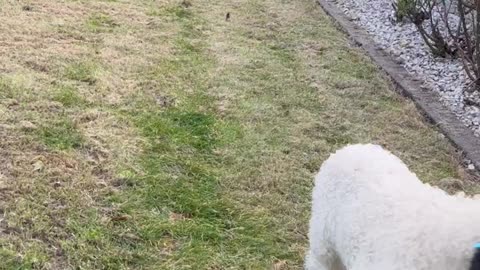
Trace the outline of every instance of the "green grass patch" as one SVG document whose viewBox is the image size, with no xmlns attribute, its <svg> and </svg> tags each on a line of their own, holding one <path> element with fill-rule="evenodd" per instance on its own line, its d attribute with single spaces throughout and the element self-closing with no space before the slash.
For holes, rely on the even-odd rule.
<svg viewBox="0 0 480 270">
<path fill-rule="evenodd" d="M 48 146 L 54 149 L 65 150 L 81 147 L 84 144 L 85 140 L 83 136 L 72 121 L 66 118 L 64 119 L 58 120 L 51 123 L 50 125 L 40 128 L 38 132 L 38 136 L 43 143 Z"/>
<path fill-rule="evenodd" d="M 161 112 L 153 112 L 140 116 L 133 116 L 142 133 L 148 139 L 149 145 L 141 159 L 144 175 L 131 177 L 136 180 L 136 193 L 124 194 L 116 199 L 124 205 L 122 211 L 141 220 L 141 224 L 136 225 L 138 235 L 146 242 L 159 244 L 170 238 L 175 244 L 175 252 L 159 259 L 158 264 L 168 269 L 171 261 L 183 261 L 184 267 L 178 265 L 178 269 L 187 269 L 185 265 L 195 265 L 200 269 L 206 269 L 217 263 L 221 265 L 235 264 L 241 267 L 266 267 L 266 263 L 258 258 L 270 258 L 276 256 L 288 259 L 290 255 L 281 246 L 272 243 L 283 241 L 268 231 L 273 225 L 271 220 L 262 215 L 242 214 L 241 207 L 237 207 L 233 202 L 222 194 L 221 183 L 221 171 L 229 168 L 221 168 L 222 161 L 212 152 L 222 146 L 221 142 L 232 138 L 232 130 L 240 130 L 235 124 L 217 120 L 214 115 L 189 111 L 188 106 L 185 111 L 177 108 Z M 176 221 L 171 220 L 172 213 L 182 218 Z M 148 257 L 141 261 L 153 260 Z M 236 132 L 233 136 L 237 137 L 240 132 Z"/>
<path fill-rule="evenodd" d="M 113 28 L 117 27 L 118 25 L 110 16 L 106 14 L 96 13 L 97 14 L 93 14 L 87 19 L 86 24 L 87 28 L 90 32 L 97 33 L 113 31 Z"/>
<path fill-rule="evenodd" d="M 17 92 L 15 88 L 12 84 L 12 83 L 5 79 L 1 78 L 0 81 L 0 98 L 14 98 L 17 96 Z"/>
<path fill-rule="evenodd" d="M 53 100 L 54 100 L 61 103 L 66 107 L 76 107 L 85 104 L 85 100 L 79 95 L 78 91 L 75 87 L 71 86 L 64 85 L 57 87 L 54 91 Z"/>
<path fill-rule="evenodd" d="M 167 148 L 170 146 L 174 146 L 178 143 L 191 146 L 193 148 L 204 151 L 211 150 L 215 142 L 214 134 L 210 131 L 214 122 L 213 116 L 195 112 L 169 111 L 165 113 L 151 114 L 141 117 L 142 129 L 146 136 L 160 138 L 158 144 L 154 147 Z"/>
<path fill-rule="evenodd" d="M 71 64 L 67 66 L 64 73 L 66 78 L 71 79 L 69 80 L 74 80 L 91 84 L 95 83 L 97 79 L 96 77 L 98 69 L 98 65 L 97 64 L 90 61 L 82 61 L 84 62 L 79 62 Z"/>
<path fill-rule="evenodd" d="M 161 8 L 152 8 L 148 13 L 149 16 L 165 16 L 171 18 L 173 18 L 179 20 L 185 20 L 192 19 L 194 16 L 193 12 L 190 9 L 179 4 L 174 4 L 176 5 L 169 5 L 165 7 Z"/>
<path fill-rule="evenodd" d="M 37 247 L 29 247 L 27 252 L 21 257 L 17 254 L 11 250 L 4 248 L 0 248 L 0 258 L 2 261 L 2 265 L 0 265 L 0 269 L 5 270 L 18 269 L 27 270 L 34 269 L 38 269 L 42 267 L 48 260 L 48 255 Z"/>
<path fill-rule="evenodd" d="M 126 233 L 125 226 L 111 222 L 102 221 L 102 214 L 94 209 L 84 212 L 79 216 L 71 216 L 66 225 L 71 234 L 72 238 L 67 241 L 62 242 L 61 247 L 65 252 L 68 260 L 81 269 L 121 269 L 128 268 L 128 266 L 139 265 L 137 251 L 135 250 L 136 246 L 128 244 L 133 240 L 125 236 Z"/>
</svg>

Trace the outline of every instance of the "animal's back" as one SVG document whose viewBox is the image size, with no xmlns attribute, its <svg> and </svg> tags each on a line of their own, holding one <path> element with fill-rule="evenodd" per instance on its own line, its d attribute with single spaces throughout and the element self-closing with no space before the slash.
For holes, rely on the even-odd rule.
<svg viewBox="0 0 480 270">
<path fill-rule="evenodd" d="M 420 224 L 413 222 L 405 222 L 405 217 L 414 220 L 421 217 L 430 210 L 425 206 L 431 198 L 424 197 L 426 188 L 406 166 L 401 160 L 379 146 L 373 145 L 354 145 L 343 148 L 331 156 L 322 166 L 316 180 L 313 196 L 313 210 L 310 228 L 310 237 L 320 236 L 324 241 L 335 244 L 331 248 L 336 250 L 347 268 L 362 260 L 374 260 L 379 269 L 393 269 L 389 263 L 392 259 L 387 255 L 396 253 L 395 249 L 403 243 L 424 239 L 423 231 L 416 230 Z M 421 252 L 422 247 L 412 248 L 412 253 Z M 342 256 L 342 254 L 357 254 L 356 258 L 349 256 Z M 312 248 L 323 248 L 320 243 L 317 247 L 312 243 Z M 423 269 L 420 264 L 417 269 Z M 424 230 L 436 229 L 432 227 Z M 404 226 L 395 226 L 402 223 Z M 377 252 L 371 254 L 372 250 Z"/>
<path fill-rule="evenodd" d="M 325 161 L 316 177 L 313 198 L 314 202 L 318 200 L 326 200 L 331 201 L 336 205 L 335 201 L 338 201 L 339 207 L 353 203 L 358 200 L 362 200 L 363 203 L 372 202 L 378 199 L 382 201 L 406 196 L 411 197 L 422 197 L 424 186 L 399 158 L 377 145 L 366 144 L 368 145 L 353 145 L 345 147 L 329 157 L 328 161 Z"/>
</svg>

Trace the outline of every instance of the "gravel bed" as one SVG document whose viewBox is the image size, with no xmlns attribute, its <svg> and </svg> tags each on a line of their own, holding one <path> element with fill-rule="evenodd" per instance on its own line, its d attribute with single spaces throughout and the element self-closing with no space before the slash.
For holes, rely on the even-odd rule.
<svg viewBox="0 0 480 270">
<path fill-rule="evenodd" d="M 336 5 L 355 23 L 368 32 L 379 47 L 393 55 L 396 60 L 405 67 L 407 71 L 422 81 L 425 89 L 431 89 L 439 93 L 442 101 L 451 109 L 464 124 L 472 129 L 477 137 L 480 137 L 480 93 L 470 93 L 464 90 L 470 82 L 463 69 L 461 61 L 457 59 L 447 59 L 434 57 L 412 23 L 395 23 L 392 0 L 328 0 Z M 455 14 L 450 19 L 456 20 Z"/>
</svg>

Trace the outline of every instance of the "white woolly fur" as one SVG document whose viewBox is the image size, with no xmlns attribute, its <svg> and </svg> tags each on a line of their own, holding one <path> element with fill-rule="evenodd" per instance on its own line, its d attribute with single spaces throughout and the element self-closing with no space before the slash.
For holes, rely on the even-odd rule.
<svg viewBox="0 0 480 270">
<path fill-rule="evenodd" d="M 309 236 L 310 240 L 310 247 L 306 260 L 306 270 L 468 270 L 470 261 L 474 252 L 473 245 L 480 241 L 480 201 L 462 196 L 451 196 L 439 189 L 423 183 L 407 167 L 400 159 L 376 145 L 350 145 L 336 152 L 323 164 L 315 180 Z"/>
</svg>

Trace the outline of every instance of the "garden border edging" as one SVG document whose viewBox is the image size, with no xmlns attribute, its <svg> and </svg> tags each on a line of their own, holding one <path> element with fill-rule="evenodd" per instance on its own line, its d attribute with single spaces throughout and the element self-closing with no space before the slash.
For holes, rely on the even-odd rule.
<svg viewBox="0 0 480 270">
<path fill-rule="evenodd" d="M 422 88 L 422 82 L 410 75 L 400 64 L 396 63 L 390 55 L 378 47 L 369 36 L 369 34 L 351 21 L 343 12 L 326 0 L 316 0 L 321 7 L 333 20 L 358 46 L 363 48 L 371 59 L 392 79 L 400 93 L 409 98 L 415 103 L 416 107 L 420 109 L 432 123 L 439 127 L 442 132 L 462 153 L 467 159 L 471 160 L 476 169 L 480 170 L 480 138 L 475 137 L 472 130 L 462 124 L 460 120 L 439 100 L 439 95 L 431 90 Z"/>
</svg>

